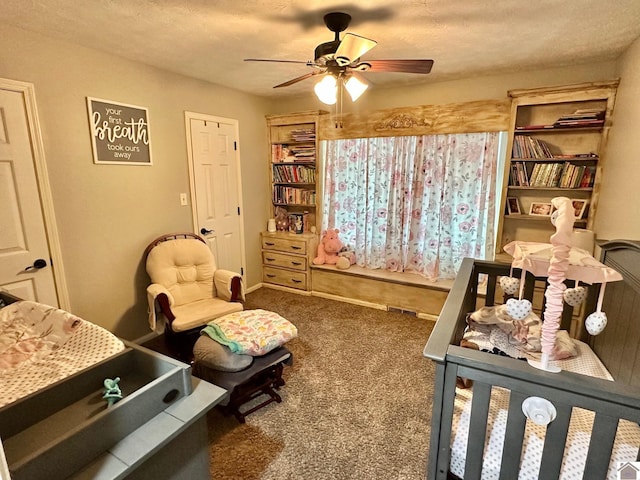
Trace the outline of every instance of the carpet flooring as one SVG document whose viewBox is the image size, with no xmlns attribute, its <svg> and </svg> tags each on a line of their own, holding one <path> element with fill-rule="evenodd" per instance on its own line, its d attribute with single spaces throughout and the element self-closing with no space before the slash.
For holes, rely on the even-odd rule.
<svg viewBox="0 0 640 480">
<path fill-rule="evenodd" d="M 246 309 L 261 308 L 277 312 L 298 327 L 298 338 L 286 343 L 294 358 L 293 366 L 285 367 L 284 378 L 287 384 L 281 388 L 282 403 L 273 403 L 249 415 L 242 425 L 233 416 L 225 417 L 215 408 L 207 416 L 212 478 L 241 480 L 326 479 L 421 479 L 425 476 L 429 437 L 434 368 L 430 361 L 422 357 L 422 351 L 433 325 L 430 321 L 404 314 L 387 312 L 320 298 L 298 295 L 266 288 L 247 294 Z"/>
</svg>

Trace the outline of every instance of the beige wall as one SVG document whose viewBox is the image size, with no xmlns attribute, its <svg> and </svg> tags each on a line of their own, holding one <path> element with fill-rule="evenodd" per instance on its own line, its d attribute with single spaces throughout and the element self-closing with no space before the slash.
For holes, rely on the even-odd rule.
<svg viewBox="0 0 640 480">
<path fill-rule="evenodd" d="M 61 42 L 2 24 L 0 56 L 0 77 L 34 83 L 38 108 L 72 311 L 126 338 L 135 338 L 147 333 L 145 288 L 148 282 L 141 255 L 149 241 L 163 233 L 191 229 L 191 209 L 179 206 L 179 192 L 189 192 L 184 112 L 192 111 L 239 120 L 241 162 L 247 261 L 247 284 L 251 286 L 261 281 L 259 239 L 258 233 L 266 224 L 265 199 L 269 198 L 268 184 L 264 176 L 254 172 L 265 172 L 266 133 L 264 116 L 268 111 L 268 102 L 263 99 L 119 58 L 105 53 Z M 153 166 L 97 165 L 93 163 L 86 104 L 88 96 L 148 107 L 149 113 Z"/>
<path fill-rule="evenodd" d="M 640 40 L 638 38 L 619 60 L 617 74 L 621 79 L 617 94 L 616 101 L 604 168 L 602 186 L 595 226 L 597 237 L 601 239 L 625 239 L 640 240 L 640 218 L 638 211 L 640 200 L 638 193 L 640 184 Z"/>
</svg>

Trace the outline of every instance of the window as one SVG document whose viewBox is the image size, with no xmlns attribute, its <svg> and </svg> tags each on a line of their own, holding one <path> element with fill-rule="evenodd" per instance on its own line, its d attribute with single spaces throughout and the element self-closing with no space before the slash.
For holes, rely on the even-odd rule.
<svg viewBox="0 0 640 480">
<path fill-rule="evenodd" d="M 492 258 L 495 240 L 497 167 L 500 147 L 500 133 L 479 133 L 328 140 L 321 145 L 325 158 L 322 228 L 338 228 L 343 242 L 355 250 L 357 265 L 369 268 L 420 273 L 430 279 L 454 278 L 463 257 Z"/>
</svg>

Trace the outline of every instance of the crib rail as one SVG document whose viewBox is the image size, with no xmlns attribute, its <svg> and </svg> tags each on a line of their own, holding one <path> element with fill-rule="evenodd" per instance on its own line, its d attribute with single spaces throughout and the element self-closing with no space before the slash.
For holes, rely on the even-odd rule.
<svg viewBox="0 0 640 480">
<path fill-rule="evenodd" d="M 429 458 L 427 479 L 446 479 L 449 469 L 453 419 L 457 376 L 473 380 L 473 394 L 465 470 L 465 478 L 480 478 L 482 467 L 491 389 L 495 386 L 509 390 L 509 407 L 504 444 L 500 475 L 501 479 L 517 478 L 523 441 L 523 436 L 527 419 L 522 412 L 522 402 L 529 396 L 543 397 L 552 402 L 559 415 L 548 427 L 545 438 L 539 478 L 558 478 L 562 462 L 571 414 L 575 407 L 595 412 L 595 417 L 586 464 L 589 478 L 606 478 L 609 462 L 619 418 L 640 424 L 640 388 L 563 371 L 557 374 L 537 370 L 523 362 L 457 346 L 464 332 L 466 314 L 477 309 L 482 296 L 478 294 L 480 274 L 486 276 L 485 305 L 494 305 L 498 275 L 509 275 L 510 265 L 465 259 L 435 327 L 424 349 L 424 356 L 434 361 L 436 365 Z M 525 297 L 531 298 L 534 286 L 532 282 L 525 287 Z"/>
<path fill-rule="evenodd" d="M 448 450 L 450 446 L 456 382 L 457 375 L 473 380 L 473 395 L 465 471 L 465 479 L 481 478 L 485 436 L 491 391 L 491 387 L 501 387 L 510 391 L 510 398 L 500 477 L 506 479 L 517 478 L 526 419 L 522 411 L 522 403 L 527 397 L 534 396 L 545 398 L 553 403 L 558 413 L 557 418 L 549 424 L 546 434 L 539 478 L 559 478 L 570 419 L 573 408 L 580 408 L 594 412 L 595 417 L 585 469 L 590 478 L 606 478 L 619 418 L 640 424 L 640 389 L 564 371 L 557 374 L 534 370 L 523 362 L 501 357 L 492 358 L 488 363 L 486 353 L 450 345 L 445 370 L 444 393 L 438 443 L 443 447 L 436 464 L 437 470 L 431 478 L 446 478 L 449 464 Z"/>
</svg>

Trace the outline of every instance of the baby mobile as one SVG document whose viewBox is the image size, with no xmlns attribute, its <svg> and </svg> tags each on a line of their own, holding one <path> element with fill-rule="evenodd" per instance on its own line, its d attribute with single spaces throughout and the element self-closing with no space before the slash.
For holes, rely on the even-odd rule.
<svg viewBox="0 0 640 480">
<path fill-rule="evenodd" d="M 563 308 L 563 301 L 573 307 L 580 305 L 586 299 L 587 291 L 583 285 L 568 289 L 563 281 L 569 279 L 591 284 L 596 283 L 602 284 L 600 290 L 596 311 L 590 314 L 585 321 L 585 328 L 589 334 L 596 335 L 602 332 L 607 322 L 606 314 L 601 311 L 606 282 L 621 280 L 622 276 L 616 271 L 595 260 L 588 252 L 571 246 L 573 229 L 575 218 L 571 200 L 565 197 L 557 197 L 551 200 L 555 210 L 550 219 L 557 230 L 550 238 L 550 244 L 543 243 L 514 241 L 504 247 L 505 251 L 513 256 L 512 268 L 521 268 L 521 279 L 512 276 L 500 278 L 499 283 L 506 295 L 513 295 L 518 291 L 518 299 L 512 298 L 506 301 L 507 313 L 515 320 L 524 320 L 532 310 L 531 302 L 523 297 L 525 272 L 531 272 L 535 277 L 548 277 L 548 286 L 545 292 L 546 303 L 541 332 L 542 355 L 540 361 L 528 360 L 529 364 L 537 368 L 551 372 L 560 372 L 560 368 L 549 363 L 552 357 Z"/>
</svg>

